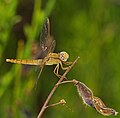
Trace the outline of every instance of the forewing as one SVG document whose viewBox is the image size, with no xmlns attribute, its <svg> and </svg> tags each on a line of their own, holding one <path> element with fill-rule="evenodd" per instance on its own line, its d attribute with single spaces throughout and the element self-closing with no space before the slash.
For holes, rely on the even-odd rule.
<svg viewBox="0 0 120 118">
<path fill-rule="evenodd" d="M 54 51 L 56 43 L 55 44 L 55 39 L 54 41 L 52 36 L 50 36 L 50 23 L 48 18 L 47 18 L 44 23 L 42 29 L 40 37 L 40 48 L 41 48 L 38 54 L 37 53 L 37 58 L 43 58 L 47 56 L 47 54 Z"/>
<path fill-rule="evenodd" d="M 50 23 L 48 17 L 44 22 L 44 24 L 43 24 L 41 33 L 40 38 L 40 45 L 44 50 L 46 48 L 46 44 L 45 44 L 50 36 Z"/>
</svg>

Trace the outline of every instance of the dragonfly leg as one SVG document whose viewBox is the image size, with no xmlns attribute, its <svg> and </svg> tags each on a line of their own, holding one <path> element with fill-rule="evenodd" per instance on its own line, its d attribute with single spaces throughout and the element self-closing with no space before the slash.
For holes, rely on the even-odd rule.
<svg viewBox="0 0 120 118">
<path fill-rule="evenodd" d="M 66 65 L 70 65 L 74 62 L 62 62 Z"/>
<path fill-rule="evenodd" d="M 58 63 L 54 70 L 54 74 L 59 78 L 63 77 L 59 74 L 58 75 L 59 68 L 59 64 Z M 66 77 L 64 78 L 67 80 L 68 80 Z"/>
<path fill-rule="evenodd" d="M 58 77 L 60 78 L 60 75 L 58 74 L 59 68 L 59 64 L 57 64 L 54 70 L 54 74 Z"/>
<path fill-rule="evenodd" d="M 60 63 L 62 70 L 67 70 L 69 68 L 67 67 L 63 67 L 63 65 L 61 61 L 60 62 Z"/>
</svg>

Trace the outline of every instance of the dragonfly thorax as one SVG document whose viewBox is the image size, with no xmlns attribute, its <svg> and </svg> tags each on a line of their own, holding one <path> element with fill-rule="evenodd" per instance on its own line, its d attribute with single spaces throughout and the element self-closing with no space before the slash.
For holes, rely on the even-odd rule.
<svg viewBox="0 0 120 118">
<path fill-rule="evenodd" d="M 60 53 L 60 57 L 59 57 L 61 61 L 65 61 L 63 62 L 67 61 L 68 57 L 69 59 L 69 54 L 67 52 L 63 51 L 61 52 Z"/>
</svg>

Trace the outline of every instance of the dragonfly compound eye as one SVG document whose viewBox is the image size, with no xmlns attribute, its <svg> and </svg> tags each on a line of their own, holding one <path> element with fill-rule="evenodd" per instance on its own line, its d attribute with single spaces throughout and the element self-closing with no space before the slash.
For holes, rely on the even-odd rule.
<svg viewBox="0 0 120 118">
<path fill-rule="evenodd" d="M 63 61 L 67 61 L 68 57 L 69 59 L 69 54 L 63 51 L 61 52 L 60 53 L 60 60 Z"/>
</svg>

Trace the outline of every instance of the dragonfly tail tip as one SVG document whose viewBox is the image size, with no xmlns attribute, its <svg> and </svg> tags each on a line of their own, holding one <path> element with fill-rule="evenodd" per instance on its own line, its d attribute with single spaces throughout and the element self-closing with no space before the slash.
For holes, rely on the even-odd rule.
<svg viewBox="0 0 120 118">
<path fill-rule="evenodd" d="M 6 62 L 9 62 L 10 60 L 11 59 L 6 59 Z"/>
</svg>

